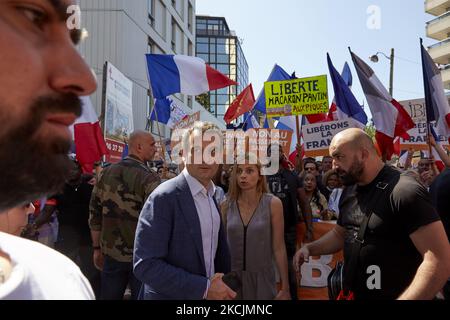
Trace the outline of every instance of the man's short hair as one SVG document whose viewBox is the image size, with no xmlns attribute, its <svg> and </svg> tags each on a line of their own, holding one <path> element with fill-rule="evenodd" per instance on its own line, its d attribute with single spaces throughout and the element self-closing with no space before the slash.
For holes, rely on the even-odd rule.
<svg viewBox="0 0 450 320">
<path fill-rule="evenodd" d="M 191 138 L 194 132 L 195 133 L 201 133 L 202 137 L 205 132 L 214 132 L 216 133 L 223 139 L 223 134 L 220 128 L 216 125 L 210 122 L 205 122 L 197 121 L 188 129 L 184 132 L 182 137 L 183 147 L 184 152 L 190 152 L 191 148 L 191 142 L 192 144 Z M 223 140 L 222 141 L 222 146 L 223 144 Z"/>
<path fill-rule="evenodd" d="M 316 170 L 319 170 L 318 165 L 314 158 L 308 157 L 303 160 L 303 168 L 305 169 L 307 164 L 312 163 L 315 165 Z"/>
</svg>

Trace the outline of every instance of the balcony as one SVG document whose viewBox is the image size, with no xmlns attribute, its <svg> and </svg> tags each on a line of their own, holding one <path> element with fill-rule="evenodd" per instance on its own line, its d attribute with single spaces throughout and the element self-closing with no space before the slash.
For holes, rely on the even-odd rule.
<svg viewBox="0 0 450 320">
<path fill-rule="evenodd" d="M 428 48 L 428 52 L 432 58 L 435 62 L 442 65 L 446 65 L 450 63 L 450 38 L 446 39 L 433 45 Z"/>
<path fill-rule="evenodd" d="M 446 69 L 441 70 L 441 74 L 444 87 L 444 89 L 449 90 L 450 88 L 450 65 L 448 65 L 444 68 Z"/>
<path fill-rule="evenodd" d="M 425 3 L 425 12 L 426 12 L 435 16 L 438 16 L 443 14 L 447 12 L 447 8 L 450 8 L 450 0 L 426 0 Z"/>
<path fill-rule="evenodd" d="M 450 31 L 450 12 L 446 12 L 446 13 L 428 22 L 426 27 L 427 35 L 428 37 L 441 41 L 449 37 Z"/>
</svg>

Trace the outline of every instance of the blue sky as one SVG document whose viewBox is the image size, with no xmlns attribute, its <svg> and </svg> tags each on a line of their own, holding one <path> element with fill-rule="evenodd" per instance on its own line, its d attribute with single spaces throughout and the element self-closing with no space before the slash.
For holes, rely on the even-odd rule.
<svg viewBox="0 0 450 320">
<path fill-rule="evenodd" d="M 249 78 L 254 87 L 255 95 L 259 94 L 274 64 L 277 63 L 289 73 L 295 71 L 298 77 L 328 74 L 325 53 L 329 52 L 336 68 L 341 71 L 345 61 L 348 61 L 354 78 L 353 91 L 357 99 L 362 103 L 365 99 L 347 48 L 348 46 L 371 66 L 384 85 L 388 88 L 389 82 L 389 60 L 381 56 L 378 63 L 371 63 L 367 57 L 379 51 L 390 54 L 390 49 L 395 47 L 394 84 L 394 98 L 399 101 L 423 97 L 423 85 L 419 41 L 422 36 L 425 45 L 432 45 L 436 40 L 426 38 L 425 24 L 434 17 L 424 12 L 424 0 L 311 0 L 307 1 L 301 0 L 196 0 L 196 14 L 225 17 L 231 30 L 235 30 L 238 36 L 243 39 L 243 50 L 249 65 Z M 380 8 L 380 29 L 368 29 L 367 22 L 372 16 L 366 12 L 372 4 Z M 333 99 L 333 90 L 329 76 L 329 99 Z M 368 114 L 367 102 L 365 110 Z"/>
</svg>

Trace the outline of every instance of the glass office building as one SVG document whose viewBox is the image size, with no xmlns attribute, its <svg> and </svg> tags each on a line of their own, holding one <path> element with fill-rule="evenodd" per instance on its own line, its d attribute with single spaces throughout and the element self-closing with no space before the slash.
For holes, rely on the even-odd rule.
<svg viewBox="0 0 450 320">
<path fill-rule="evenodd" d="M 197 101 L 200 103 L 216 117 L 222 119 L 229 105 L 233 102 L 236 97 L 249 83 L 248 76 L 248 65 L 242 50 L 240 40 L 232 30 L 231 32 L 224 17 L 196 16 L 196 56 L 201 58 L 213 68 L 219 71 L 238 83 L 238 86 L 232 86 L 218 90 L 212 91 L 197 97 Z"/>
</svg>

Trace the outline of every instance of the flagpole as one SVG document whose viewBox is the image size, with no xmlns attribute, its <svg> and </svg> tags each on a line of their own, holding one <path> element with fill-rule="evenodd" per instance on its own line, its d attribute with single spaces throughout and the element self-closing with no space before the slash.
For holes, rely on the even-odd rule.
<svg viewBox="0 0 450 320">
<path fill-rule="evenodd" d="M 431 127 L 430 129 L 431 124 L 428 119 L 428 114 L 426 106 L 424 111 L 425 111 L 427 127 L 427 141 L 429 152 L 429 157 L 431 160 L 432 154 L 432 148 L 430 140 L 431 134 Z M 427 94 L 426 96 L 427 91 L 425 88 L 426 87 L 426 83 L 424 65 L 423 46 L 423 40 L 424 39 L 420 38 L 421 53 L 422 63 L 422 71 L 423 75 L 425 100 L 425 105 L 427 101 Z"/>
<path fill-rule="evenodd" d="M 165 149 L 165 145 L 162 141 L 162 138 L 160 130 L 158 117 L 156 108 L 156 104 L 154 101 L 155 100 L 153 95 L 151 78 L 150 75 L 148 68 L 148 61 L 147 64 L 147 74 L 149 81 L 149 87 L 148 91 L 149 95 L 154 102 L 153 109 L 155 111 L 155 115 L 156 119 L 158 132 L 159 138 L 163 153 L 163 165 L 167 164 L 166 163 L 165 158 L 165 154 L 166 150 Z M 170 154 L 169 157 L 170 161 L 172 161 Z"/>
<path fill-rule="evenodd" d="M 163 153 L 163 163 L 164 167 L 166 167 L 165 154 L 166 154 L 165 143 L 163 143 L 158 119 L 157 110 L 154 105 L 154 108 L 157 125 L 158 133 L 161 146 Z M 168 153 L 169 157 L 169 159 L 172 161 L 171 157 Z"/>
</svg>

